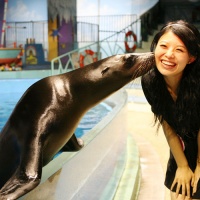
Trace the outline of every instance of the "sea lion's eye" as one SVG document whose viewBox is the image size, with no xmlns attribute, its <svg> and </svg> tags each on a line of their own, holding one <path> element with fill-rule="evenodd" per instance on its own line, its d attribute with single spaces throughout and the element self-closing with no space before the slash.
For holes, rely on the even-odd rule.
<svg viewBox="0 0 200 200">
<path fill-rule="evenodd" d="M 109 67 L 107 67 L 103 69 L 101 73 L 103 75 L 105 73 L 109 70 Z"/>
</svg>

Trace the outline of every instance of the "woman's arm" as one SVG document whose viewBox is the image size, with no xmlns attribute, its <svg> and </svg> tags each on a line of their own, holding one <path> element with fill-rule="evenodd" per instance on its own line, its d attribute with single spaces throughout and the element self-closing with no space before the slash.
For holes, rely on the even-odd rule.
<svg viewBox="0 0 200 200">
<path fill-rule="evenodd" d="M 191 181 L 193 181 L 193 173 L 189 167 L 188 162 L 184 154 L 182 146 L 179 137 L 166 121 L 163 121 L 162 125 L 163 129 L 165 135 L 171 151 L 174 157 L 177 164 L 177 169 L 175 177 L 171 187 L 171 190 L 177 184 L 176 192 L 177 198 L 180 190 L 181 188 L 182 190 L 183 199 L 186 195 L 189 197 L 190 197 L 190 189 Z"/>
<path fill-rule="evenodd" d="M 197 159 L 197 163 L 196 168 L 194 174 L 194 180 L 192 184 L 193 188 L 193 194 L 195 193 L 197 189 L 197 185 L 200 178 L 200 132 L 199 130 L 197 138 L 198 150 Z"/>
</svg>

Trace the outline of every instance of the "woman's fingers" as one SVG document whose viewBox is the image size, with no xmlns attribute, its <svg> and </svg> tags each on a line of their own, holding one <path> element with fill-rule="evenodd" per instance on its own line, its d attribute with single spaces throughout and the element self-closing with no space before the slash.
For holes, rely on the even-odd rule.
<svg viewBox="0 0 200 200">
<path fill-rule="evenodd" d="M 176 190 L 175 194 L 176 193 L 175 197 L 176 195 L 176 199 L 178 197 L 181 185 L 180 186 L 179 181 L 178 183 L 176 179 L 175 178 L 172 184 L 171 189 L 172 191 L 175 186 L 177 183 Z"/>
<path fill-rule="evenodd" d="M 200 177 L 200 170 L 198 165 L 195 170 L 194 176 L 192 180 L 191 186 L 193 187 L 193 191 L 192 192 L 193 194 L 196 193 L 197 189 L 197 187 Z"/>
<path fill-rule="evenodd" d="M 191 186 L 194 187 L 195 179 L 195 177 L 193 175 L 191 182 Z"/>
<path fill-rule="evenodd" d="M 177 190 L 176 193 L 177 193 L 177 197 L 179 195 L 180 187 L 182 189 L 182 196 L 184 200 L 186 194 L 185 193 L 186 193 L 186 190 L 185 190 L 185 184 L 182 185 L 179 185 L 179 190 L 178 190 L 178 193 L 177 193 Z M 182 187 L 182 188 L 181 187 Z"/>
<path fill-rule="evenodd" d="M 175 179 L 174 180 L 171 186 L 171 190 L 173 190 L 174 187 L 176 183 L 177 183 Z"/>
<path fill-rule="evenodd" d="M 197 186 L 198 180 L 196 179 L 195 178 L 192 184 L 193 190 L 192 192 L 193 194 L 196 193 L 197 190 Z"/>
<path fill-rule="evenodd" d="M 190 197 L 190 184 L 188 183 L 189 184 L 184 183 L 182 184 L 178 182 L 174 181 L 172 184 L 171 189 L 172 191 L 174 187 L 177 183 L 176 192 L 175 191 L 176 195 L 176 197 L 177 199 L 180 193 L 182 195 L 183 199 L 187 196 L 189 199 Z M 181 193 L 180 192 L 181 189 Z M 194 193 L 194 190 L 193 191 Z"/>
<path fill-rule="evenodd" d="M 190 184 L 186 184 L 187 193 L 187 197 L 190 198 L 190 191 L 191 193 L 190 188 Z"/>
</svg>

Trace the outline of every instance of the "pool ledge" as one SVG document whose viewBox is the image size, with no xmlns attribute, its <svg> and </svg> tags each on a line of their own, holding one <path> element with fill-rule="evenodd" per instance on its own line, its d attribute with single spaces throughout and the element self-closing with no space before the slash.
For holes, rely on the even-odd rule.
<svg viewBox="0 0 200 200">
<path fill-rule="evenodd" d="M 126 199 L 137 199 L 140 183 L 140 165 L 138 149 L 130 133 L 128 133 L 126 125 L 127 109 L 127 94 L 125 90 L 121 89 L 106 99 L 105 103 L 115 104 L 115 106 L 111 112 L 89 132 L 83 137 L 86 146 L 80 151 L 71 153 L 63 153 L 43 168 L 43 171 L 41 183 L 38 187 L 20 199 L 29 200 L 41 200 L 45 199 L 52 200 L 62 200 L 71 199 L 75 200 L 88 199 L 100 199 L 105 200 L 113 199 L 117 200 Z"/>
<path fill-rule="evenodd" d="M 28 79 L 32 79 L 36 78 L 39 79 L 49 76 L 53 75 L 52 74 L 51 70 L 46 70 L 46 69 L 44 70 L 30 70 L 14 71 L 6 71 L 0 72 L 0 79 L 24 79 L 24 78 Z"/>
</svg>

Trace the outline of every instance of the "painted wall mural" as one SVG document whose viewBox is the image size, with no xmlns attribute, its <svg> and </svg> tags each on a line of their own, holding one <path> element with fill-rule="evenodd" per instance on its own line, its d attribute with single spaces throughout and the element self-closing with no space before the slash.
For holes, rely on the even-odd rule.
<svg viewBox="0 0 200 200">
<path fill-rule="evenodd" d="M 74 46 L 74 32 L 73 32 L 75 24 L 76 8 L 76 0 L 36 0 L 32 1 L 26 0 L 0 0 L 0 27 L 2 30 L 4 1 L 8 1 L 7 15 L 7 22 L 20 22 L 43 21 L 48 21 L 48 24 L 45 36 L 41 32 L 41 37 L 47 37 L 48 45 L 48 59 L 49 61 L 57 56 L 67 52 L 73 50 Z M 25 37 L 23 41 L 27 41 Z M 37 44 L 37 39 L 36 42 Z"/>
<path fill-rule="evenodd" d="M 49 18 L 48 27 L 49 25 L 48 30 L 49 40 L 48 38 L 49 44 L 49 60 L 70 51 L 74 49 L 74 33 L 76 10 L 76 1 L 72 0 L 48 0 L 48 20 Z"/>
</svg>

